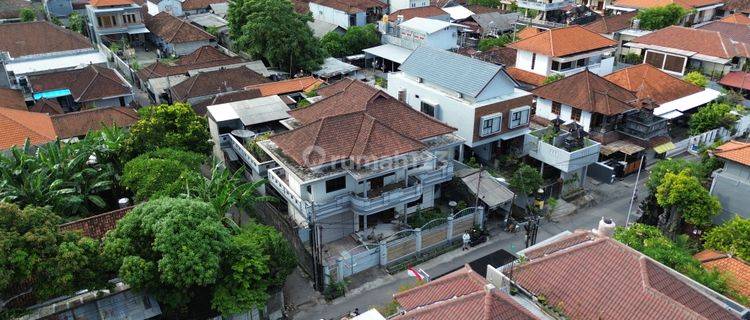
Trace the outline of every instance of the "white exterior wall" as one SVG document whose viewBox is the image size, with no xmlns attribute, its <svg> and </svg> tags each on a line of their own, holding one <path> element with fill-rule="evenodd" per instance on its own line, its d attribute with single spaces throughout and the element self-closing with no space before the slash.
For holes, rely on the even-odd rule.
<svg viewBox="0 0 750 320">
<path fill-rule="evenodd" d="M 410 8 L 429 6 L 430 2 L 429 0 L 389 0 L 389 8 L 390 12 L 394 12 L 398 10 Z"/>
<path fill-rule="evenodd" d="M 551 120 L 557 118 L 557 115 L 552 113 L 552 102 L 553 101 L 537 97 L 536 108 L 536 115 L 540 116 L 546 119 Z M 564 104 L 561 105 L 560 119 L 564 120 L 567 123 L 572 122 L 571 116 L 572 112 L 572 107 Z M 590 112 L 582 110 L 581 115 L 580 125 L 583 126 L 585 131 L 590 131 L 590 126 L 591 118 L 592 114 Z"/>
<path fill-rule="evenodd" d="M 183 11 L 181 6 L 181 2 L 174 0 L 163 0 L 157 4 L 149 1 L 146 2 L 148 9 L 148 13 L 153 16 L 161 12 L 167 12 L 174 16 L 183 16 Z"/>
<path fill-rule="evenodd" d="M 434 48 L 446 50 L 456 48 L 458 47 L 458 33 L 457 28 L 453 27 L 449 27 L 451 28 L 444 29 L 429 35 L 426 37 L 426 41 L 427 45 Z"/>
<path fill-rule="evenodd" d="M 528 51 L 522 50 L 518 50 L 517 53 L 516 63 L 516 67 L 523 70 L 532 72 L 540 75 L 547 76 L 551 73 L 550 72 L 551 58 L 548 56 L 537 54 L 536 53 L 536 57 L 533 70 L 532 67 L 531 69 L 533 53 Z"/>
<path fill-rule="evenodd" d="M 345 12 L 328 7 L 324 6 L 318 4 L 313 2 L 309 2 L 309 8 L 314 20 L 319 20 L 334 24 L 346 29 L 350 28 L 349 19 L 349 15 Z M 356 19 L 357 25 L 364 25 L 366 22 L 366 16 L 364 12 L 359 12 L 361 13 L 357 13 L 357 17 Z"/>
<path fill-rule="evenodd" d="M 174 44 L 169 45 L 173 51 L 174 55 L 180 56 L 187 55 L 204 46 L 211 45 L 211 42 L 207 40 L 203 41 L 197 41 L 184 43 Z"/>
</svg>

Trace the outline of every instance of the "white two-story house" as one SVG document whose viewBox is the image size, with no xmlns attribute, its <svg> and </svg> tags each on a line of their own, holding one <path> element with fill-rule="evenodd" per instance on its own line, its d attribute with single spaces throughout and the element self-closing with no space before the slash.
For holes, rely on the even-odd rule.
<svg viewBox="0 0 750 320">
<path fill-rule="evenodd" d="M 124 40 L 133 45 L 142 45 L 145 40 L 145 35 L 150 32 L 145 26 L 143 18 L 141 14 L 141 6 L 135 3 L 131 0 L 92 0 L 86 7 L 89 27 L 92 40 L 97 43 L 101 43 L 102 37 L 106 36 L 108 40 L 115 41 Z"/>
<path fill-rule="evenodd" d="M 418 8 L 432 5 L 430 0 L 388 0 L 389 6 L 389 12 L 393 13 L 399 10 L 407 9 L 412 8 Z"/>
<path fill-rule="evenodd" d="M 557 74 L 568 76 L 587 69 L 598 75 L 603 76 L 612 72 L 615 60 L 613 55 L 616 50 L 617 42 L 579 26 L 568 27 L 548 30 L 513 43 L 508 46 L 517 50 L 515 67 L 508 68 L 508 73 L 516 80 L 531 86 L 541 86 L 547 77 Z"/>
<path fill-rule="evenodd" d="M 309 2 L 309 10 L 314 20 L 318 20 L 337 25 L 345 29 L 354 26 L 362 26 L 368 23 L 373 23 L 379 20 L 385 12 L 388 5 L 384 2 L 376 0 L 314 0 Z"/>
<path fill-rule="evenodd" d="M 453 176 L 452 156 L 456 148 L 464 142 L 461 138 L 453 134 L 454 128 L 412 109 L 385 93 L 357 80 L 344 79 L 326 91 L 328 96 L 306 108 L 297 109 L 290 112 L 291 119 L 282 122 L 292 130 L 276 134 L 258 144 L 278 166 L 268 171 L 268 179 L 277 196 L 287 202 L 289 214 L 300 227 L 300 238 L 307 242 L 311 224 L 319 228 L 322 243 L 329 243 L 378 224 L 385 224 L 401 220 L 405 214 L 434 206 L 434 199 L 440 196 L 442 183 L 451 180 Z"/>
<path fill-rule="evenodd" d="M 463 159 L 467 147 L 478 160 L 489 161 L 496 155 L 507 152 L 512 149 L 519 150 L 523 148 L 523 137 L 528 128 L 532 98 L 531 93 L 517 88 L 517 83 L 504 71 L 503 67 L 447 51 L 423 46 L 418 48 L 400 67 L 401 72 L 388 74 L 388 93 L 409 105 L 413 108 L 457 128 L 457 132 L 465 141 L 456 158 Z"/>
</svg>

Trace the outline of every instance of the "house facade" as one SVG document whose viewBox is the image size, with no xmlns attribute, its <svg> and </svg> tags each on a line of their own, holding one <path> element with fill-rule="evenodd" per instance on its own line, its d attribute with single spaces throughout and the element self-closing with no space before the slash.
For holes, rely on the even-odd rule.
<svg viewBox="0 0 750 320">
<path fill-rule="evenodd" d="M 146 26 L 151 33 L 149 35 L 149 40 L 157 45 L 164 55 L 168 55 L 183 56 L 194 52 L 202 47 L 210 45 L 216 45 L 216 41 L 215 37 L 202 29 L 185 20 L 179 18 L 172 15 L 167 12 L 161 12 L 147 19 Z"/>
<path fill-rule="evenodd" d="M 687 26 L 704 23 L 720 17 L 721 10 L 724 5 L 725 0 L 678 0 L 656 1 L 632 0 L 616 0 L 611 3 L 606 5 L 606 9 L 611 10 L 616 14 L 620 13 L 631 12 L 674 4 L 683 8 L 689 13 L 682 19 L 681 24 Z"/>
<path fill-rule="evenodd" d="M 150 32 L 145 26 L 143 18 L 141 14 L 141 6 L 135 3 L 131 0 L 96 0 L 90 2 L 86 7 L 87 18 L 90 34 L 93 41 L 100 43 L 103 36 L 106 36 L 113 41 L 122 40 L 135 45 L 143 44 L 145 40 L 145 35 Z"/>
<path fill-rule="evenodd" d="M 385 2 L 381 2 L 377 0 L 315 0 L 309 2 L 309 10 L 314 20 L 320 20 L 337 25 L 345 29 L 354 26 L 362 26 L 368 23 L 374 23 L 380 19 L 388 6 Z"/>
<path fill-rule="evenodd" d="M 399 10 L 413 8 L 417 8 L 429 6 L 431 5 L 430 0 L 390 0 L 388 10 L 392 13 Z"/>
<path fill-rule="evenodd" d="M 392 28 L 390 33 L 383 36 L 383 43 L 391 44 L 408 49 L 413 50 L 420 46 L 427 46 L 438 49 L 449 50 L 459 48 L 459 30 L 463 26 L 445 21 L 418 17 L 416 17 L 398 24 Z"/>
<path fill-rule="evenodd" d="M 483 161 L 489 161 L 498 154 L 522 149 L 524 135 L 528 130 L 532 97 L 530 93 L 517 88 L 517 83 L 509 77 L 502 67 L 450 52 L 426 47 L 420 47 L 401 65 L 400 72 L 388 74 L 388 93 L 423 113 L 457 128 L 457 134 L 465 140 L 456 157 L 463 160 L 466 147 L 470 149 L 473 155 Z"/>
<path fill-rule="evenodd" d="M 165 12 L 171 15 L 176 16 L 180 16 L 184 15 L 183 10 L 183 2 L 176 0 L 150 0 L 145 3 L 149 15 L 154 16 L 161 12 Z"/>
<path fill-rule="evenodd" d="M 738 141 L 730 141 L 719 147 L 714 151 L 714 155 L 720 159 L 724 160 L 724 168 L 720 169 L 713 173 L 713 180 L 710 189 L 710 193 L 718 198 L 722 205 L 723 212 L 714 218 L 714 222 L 718 224 L 731 219 L 737 215 L 746 219 L 750 218 L 750 200 L 747 196 L 750 192 L 750 144 Z"/>
<path fill-rule="evenodd" d="M 77 111 L 85 108 L 108 107 L 128 107 L 133 101 L 133 91 L 131 85 L 121 76 L 117 70 L 94 65 L 90 65 L 82 68 L 29 76 L 28 80 L 30 93 L 35 101 L 46 99 L 56 101 L 64 111 Z"/>
</svg>

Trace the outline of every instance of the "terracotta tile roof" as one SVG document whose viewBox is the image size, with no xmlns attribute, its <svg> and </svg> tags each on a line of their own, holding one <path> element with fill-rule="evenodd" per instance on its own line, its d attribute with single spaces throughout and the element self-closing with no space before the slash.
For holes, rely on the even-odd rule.
<svg viewBox="0 0 750 320">
<path fill-rule="evenodd" d="M 747 297 L 750 297 L 750 265 L 747 263 L 739 259 L 723 253 L 711 250 L 705 250 L 695 255 L 694 257 L 701 262 L 702 266 L 706 269 L 718 270 L 723 273 L 729 274 L 730 278 L 729 282 L 731 287 L 740 294 Z"/>
<path fill-rule="evenodd" d="M 294 7 L 295 12 L 296 12 L 300 14 L 306 14 L 310 12 L 309 9 L 309 1 L 307 0 L 292 0 L 292 3 Z"/>
<path fill-rule="evenodd" d="M 724 10 L 731 11 L 739 12 L 747 14 L 750 14 L 750 0 L 725 0 Z"/>
<path fill-rule="evenodd" d="M 173 97 L 177 101 L 186 101 L 191 98 L 213 95 L 224 92 L 229 92 L 238 90 L 250 85 L 269 82 L 268 79 L 244 66 L 232 68 L 215 70 L 206 72 L 201 72 L 171 87 L 170 91 Z"/>
<path fill-rule="evenodd" d="M 506 12 L 498 8 L 494 8 L 480 5 L 469 5 L 464 7 L 468 8 L 467 9 L 475 14 L 482 14 L 496 12 L 504 13 Z"/>
<path fill-rule="evenodd" d="M 215 39 L 213 36 L 202 29 L 184 20 L 173 16 L 166 12 L 161 12 L 145 20 L 145 25 L 152 34 L 159 37 L 168 43 L 182 43 L 200 41 L 207 41 Z"/>
<path fill-rule="evenodd" d="M 303 125 L 290 131 L 275 135 L 270 138 L 285 154 L 301 165 L 310 166 L 346 159 L 359 163 L 365 163 L 418 150 L 423 150 L 426 146 L 422 140 L 454 132 L 456 129 L 423 114 L 402 103 L 383 92 L 359 81 L 343 80 L 347 86 L 335 86 L 343 90 L 318 101 L 307 108 L 292 110 L 289 114 Z M 312 146 L 320 148 L 325 152 L 306 155 Z"/>
<path fill-rule="evenodd" d="M 22 110 L 27 110 L 24 96 L 22 91 L 5 88 L 0 88 L 0 107 L 6 108 L 10 108 Z"/>
<path fill-rule="evenodd" d="M 613 15 L 601 17 L 590 23 L 583 26 L 587 30 L 601 34 L 609 34 L 626 29 L 630 28 L 633 20 L 638 13 L 634 11 L 632 12 L 624 13 L 617 15 Z"/>
<path fill-rule="evenodd" d="M 4 133 L 0 135 L 0 150 L 6 150 L 13 146 L 22 146 L 28 137 L 32 145 L 39 145 L 47 143 L 56 139 L 56 134 L 49 116 L 45 114 L 7 108 L 0 108 L 0 132 Z"/>
<path fill-rule="evenodd" d="M 192 106 L 193 109 L 197 114 L 202 116 L 207 114 L 207 108 L 208 106 L 232 102 L 252 99 L 262 97 L 260 90 L 256 89 L 246 89 L 237 91 L 218 94 L 211 99 L 194 104 Z"/>
<path fill-rule="evenodd" d="M 678 26 L 671 26 L 634 39 L 632 42 L 637 43 L 666 47 L 695 52 L 706 55 L 728 59 L 738 56 L 747 56 L 747 52 L 742 48 L 738 48 L 729 38 L 716 31 L 689 28 Z"/>
<path fill-rule="evenodd" d="M 529 26 L 524 28 L 521 31 L 517 32 L 516 37 L 519 39 L 523 40 L 529 38 L 538 34 L 544 32 L 544 31 L 534 27 Z"/>
<path fill-rule="evenodd" d="M 90 4 L 94 7 L 105 7 L 118 6 L 122 6 L 129 5 L 135 3 L 131 0 L 90 0 Z"/>
<path fill-rule="evenodd" d="M 76 102 L 82 102 L 93 101 L 107 98 L 131 95 L 133 90 L 128 83 L 113 69 L 95 65 L 90 65 L 83 68 L 29 76 L 29 82 L 34 92 L 40 92 L 58 89 L 69 89 L 73 97 Z"/>
<path fill-rule="evenodd" d="M 406 21 L 412 18 L 416 17 L 429 18 L 437 16 L 447 15 L 447 13 L 441 9 L 435 6 L 423 6 L 425 7 L 408 8 L 395 11 L 389 14 L 388 17 L 389 21 L 394 22 L 396 21 L 398 16 L 401 15 L 403 16 L 403 21 Z"/>
<path fill-rule="evenodd" d="M 0 19 L 14 19 L 19 18 L 21 10 L 25 8 L 32 8 L 33 6 L 31 1 L 21 0 L 4 0 L 0 2 Z"/>
<path fill-rule="evenodd" d="M 738 13 L 737 13 L 730 15 L 719 20 L 719 21 L 723 22 L 739 24 L 746 25 L 750 26 L 750 16 L 749 18 L 747 14 Z"/>
<path fill-rule="evenodd" d="M 625 68 L 617 71 L 604 77 L 605 79 L 618 85 L 628 90 L 635 92 L 638 99 L 652 98 L 658 104 L 662 104 L 703 91 L 704 89 L 663 72 L 659 69 L 648 64 L 641 64 Z"/>
<path fill-rule="evenodd" d="M 219 3 L 225 3 L 228 1 L 226 0 L 186 0 L 182 2 L 182 9 L 185 10 L 197 10 L 204 9 L 209 7 L 209 5 Z"/>
<path fill-rule="evenodd" d="M 468 265 L 464 265 L 464 267 L 460 269 L 428 283 L 399 293 L 394 294 L 394 299 L 398 302 L 400 306 L 406 310 L 410 310 L 425 306 L 436 302 L 443 301 L 480 291 L 484 291 L 485 284 L 488 284 L 487 280 L 471 269 Z"/>
<path fill-rule="evenodd" d="M 617 0 L 611 5 L 616 6 L 630 8 L 641 9 L 658 7 L 662 7 L 671 4 L 676 4 L 684 8 L 689 9 L 697 8 L 715 4 L 723 3 L 723 0 Z"/>
<path fill-rule="evenodd" d="M 138 75 L 140 79 L 144 80 L 189 73 L 187 71 L 221 66 L 238 64 L 246 61 L 240 57 L 230 57 L 212 46 L 203 46 L 195 51 L 176 60 L 174 64 L 170 65 L 160 62 L 149 65 L 138 71 Z"/>
<path fill-rule="evenodd" d="M 60 105 L 56 100 L 51 100 L 44 98 L 36 101 L 34 105 L 28 109 L 32 112 L 44 113 L 52 115 L 58 114 L 62 114 L 65 112 Z"/>
<path fill-rule="evenodd" d="M 717 157 L 732 161 L 748 166 L 750 166 L 750 143 L 745 143 L 738 141 L 733 140 L 726 143 L 718 147 L 714 152 Z"/>
<path fill-rule="evenodd" d="M 278 95 L 297 92 L 308 92 L 315 89 L 325 82 L 319 79 L 317 79 L 311 76 L 299 78 L 253 85 L 245 87 L 245 89 L 258 89 L 261 93 L 262 96 Z"/>
<path fill-rule="evenodd" d="M 346 78 L 326 86 L 319 88 L 317 92 L 320 96 L 324 97 L 328 97 L 338 93 L 342 92 L 348 88 L 353 82 L 356 82 L 356 80 L 350 78 Z"/>
<path fill-rule="evenodd" d="M 510 76 L 510 77 L 519 82 L 521 82 L 535 86 L 543 86 L 546 77 L 529 71 L 524 70 L 514 67 L 510 67 L 505 69 Z"/>
<path fill-rule="evenodd" d="M 517 52 L 515 49 L 507 47 L 494 47 L 484 51 L 478 51 L 467 47 L 458 49 L 457 53 L 469 56 L 476 59 L 491 63 L 508 67 L 515 65 Z"/>
<path fill-rule="evenodd" d="M 573 244 L 569 247 L 555 251 L 550 254 L 528 260 L 512 269 L 512 277 L 516 283 L 536 296 L 545 295 L 548 305 L 558 306 L 569 319 L 739 319 L 739 317 L 724 308 L 691 284 L 686 283 L 686 279 L 638 252 L 611 238 L 592 237 L 589 241 Z"/>
<path fill-rule="evenodd" d="M 385 3 L 381 2 L 377 0 L 312 0 L 312 2 L 331 8 L 351 14 L 361 12 L 365 12 L 371 8 L 386 8 L 389 6 Z"/>
<path fill-rule="evenodd" d="M 65 29 L 45 21 L 36 21 L 34 22 L 0 24 L 0 32 L 3 36 L 0 39 L 0 51 L 8 51 L 11 57 L 16 58 L 23 56 L 48 53 L 87 49 L 92 49 L 93 46 L 89 40 L 80 34 L 70 30 Z"/>
<path fill-rule="evenodd" d="M 613 47 L 618 43 L 597 33 L 587 30 L 580 26 L 572 26 L 568 27 L 549 30 L 510 44 L 509 47 L 519 50 L 529 51 L 553 57 L 561 57 L 606 48 Z"/>
<path fill-rule="evenodd" d="M 116 227 L 116 223 L 128 212 L 134 208 L 134 206 L 119 209 L 82 219 L 59 225 L 60 230 L 65 231 L 80 231 L 82 235 L 88 237 L 96 239 L 102 239 L 108 231 L 112 230 Z"/>
<path fill-rule="evenodd" d="M 718 32 L 732 40 L 738 42 L 742 42 L 746 44 L 750 43 L 750 25 L 739 24 L 735 23 L 716 21 L 703 25 L 697 29 L 705 30 L 714 31 Z"/>
<path fill-rule="evenodd" d="M 721 85 L 730 87 L 735 89 L 739 89 L 750 90 L 750 73 L 737 71 L 733 71 L 726 74 L 718 83 Z"/>
<path fill-rule="evenodd" d="M 546 99 L 558 102 L 589 112 L 593 112 L 605 115 L 615 115 L 634 108 L 629 104 L 636 101 L 636 95 L 632 92 L 621 87 L 587 70 L 586 70 L 565 78 L 537 88 L 531 92 L 535 95 Z"/>
<path fill-rule="evenodd" d="M 50 116 L 56 134 L 62 139 L 84 136 L 90 131 L 94 130 L 98 130 L 106 126 L 128 127 L 133 124 L 139 119 L 138 114 L 134 109 L 125 107 L 99 107 L 92 109 Z"/>
</svg>

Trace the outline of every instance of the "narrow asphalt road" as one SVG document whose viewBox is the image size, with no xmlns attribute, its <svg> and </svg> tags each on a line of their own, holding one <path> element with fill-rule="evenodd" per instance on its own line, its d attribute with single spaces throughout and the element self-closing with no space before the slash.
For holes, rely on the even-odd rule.
<svg viewBox="0 0 750 320">
<path fill-rule="evenodd" d="M 537 243 L 566 230 L 587 229 L 595 228 L 602 217 L 612 218 L 618 226 L 624 226 L 635 180 L 635 174 L 622 181 L 611 185 L 589 185 L 589 190 L 594 194 L 597 201 L 596 205 L 579 210 L 575 214 L 561 218 L 553 222 L 543 222 L 538 233 Z M 345 296 L 328 303 L 321 301 L 306 308 L 300 309 L 293 315 L 293 319 L 338 319 L 356 308 L 362 311 L 390 302 L 400 286 L 413 283 L 413 279 L 407 276 L 405 271 L 394 275 L 385 275 L 349 291 Z M 498 230 L 491 230 L 491 237 L 487 242 L 468 251 L 456 250 L 416 266 L 423 269 L 433 278 L 446 274 L 470 262 L 500 249 L 514 253 L 524 248 L 525 235 L 523 230 L 513 234 Z M 639 184 L 639 199 L 643 199 L 647 194 L 643 185 L 648 176 L 644 173 Z M 631 215 L 631 222 L 636 219 Z"/>
</svg>

